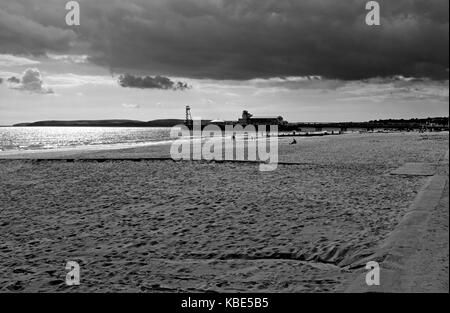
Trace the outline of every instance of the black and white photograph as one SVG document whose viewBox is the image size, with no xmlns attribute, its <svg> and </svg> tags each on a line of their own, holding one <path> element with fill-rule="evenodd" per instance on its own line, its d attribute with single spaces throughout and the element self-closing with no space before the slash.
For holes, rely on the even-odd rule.
<svg viewBox="0 0 450 313">
<path fill-rule="evenodd" d="M 350 293 L 449 293 L 449 1 L 439 0 L 0 0 L 0 294 L 78 293 L 172 294 L 172 312 L 234 312 L 238 309 L 263 310 L 278 306 L 271 295 Z"/>
</svg>

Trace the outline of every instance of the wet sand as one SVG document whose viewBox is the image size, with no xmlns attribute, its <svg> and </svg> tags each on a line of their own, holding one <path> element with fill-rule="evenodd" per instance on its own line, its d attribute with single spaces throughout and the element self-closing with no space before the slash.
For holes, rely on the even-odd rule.
<svg viewBox="0 0 450 313">
<path fill-rule="evenodd" d="M 187 291 L 310 292 L 343 291 L 365 257 L 372 255 L 379 245 L 396 227 L 426 180 L 423 176 L 390 175 L 392 171 L 408 162 L 437 163 L 448 149 L 448 133 L 426 134 L 410 133 L 396 134 L 356 134 L 299 139 L 297 145 L 288 145 L 289 139 L 280 140 L 280 161 L 302 163 L 295 165 L 280 165 L 274 172 L 260 172 L 256 164 L 158 161 L 131 162 L 110 160 L 105 162 L 79 161 L 72 163 L 60 161 L 0 160 L 0 234 L 2 238 L 0 245 L 0 285 L 3 291 L 95 291 L 119 291 L 136 292 Z M 168 156 L 168 145 L 123 150 L 73 153 L 69 157 L 79 158 L 160 157 Z M 71 287 L 65 285 L 65 263 L 71 259 L 81 265 L 81 286 Z M 40 153 L 32 157 L 66 157 L 70 154 Z"/>
</svg>

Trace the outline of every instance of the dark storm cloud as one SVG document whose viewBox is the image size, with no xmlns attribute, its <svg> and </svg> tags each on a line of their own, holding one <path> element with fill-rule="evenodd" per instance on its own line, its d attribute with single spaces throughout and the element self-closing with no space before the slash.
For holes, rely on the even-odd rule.
<svg viewBox="0 0 450 313">
<path fill-rule="evenodd" d="M 22 7 L 19 3 L 23 1 L 4 3 L 9 0 L 0 0 L 0 53 L 8 53 L 17 54 L 24 53 L 37 55 L 42 54 L 49 50 L 54 51 L 64 51 L 70 49 L 71 45 L 76 39 L 76 35 L 71 29 L 64 29 L 57 26 L 42 24 L 38 21 L 34 20 L 31 16 L 24 16 L 25 12 L 32 9 L 34 2 Z M 14 7 L 16 10 L 9 10 L 8 7 Z M 38 14 L 40 10 L 35 13 Z"/>
<path fill-rule="evenodd" d="M 123 87 L 126 87 L 148 89 L 152 89 L 175 90 L 184 90 L 189 88 L 188 84 L 181 82 L 175 82 L 170 79 L 166 77 L 160 76 L 159 75 L 154 77 L 149 76 L 141 77 L 127 74 L 118 77 L 119 84 Z"/>
<path fill-rule="evenodd" d="M 72 29 L 64 25 L 64 0 L 20 0 L 14 1 L 0 0 L 0 52 L 31 52 L 87 49 L 91 61 L 117 70 L 122 69 L 136 73 L 150 73 L 154 75 L 235 79 L 315 75 L 340 79 L 356 79 L 397 75 L 438 78 L 448 78 L 449 0 L 381 0 L 381 27 L 368 27 L 365 23 L 365 0 L 305 0 L 299 1 L 283 0 L 81 0 L 81 27 Z M 10 20 L 5 27 L 4 17 Z"/>
<path fill-rule="evenodd" d="M 17 84 L 18 84 L 22 81 L 18 78 L 14 76 L 11 77 L 6 80 L 10 83 Z"/>
</svg>

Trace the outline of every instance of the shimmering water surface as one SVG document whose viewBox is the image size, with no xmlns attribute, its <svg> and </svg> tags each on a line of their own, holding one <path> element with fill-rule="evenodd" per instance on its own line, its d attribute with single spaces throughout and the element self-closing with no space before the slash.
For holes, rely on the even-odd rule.
<svg viewBox="0 0 450 313">
<path fill-rule="evenodd" d="M 162 142 L 171 140 L 170 135 L 170 128 L 125 128 L 103 127 L 0 127 L 0 151 L 29 150 L 45 150 L 50 149 L 73 148 L 112 146 L 123 146 L 150 143 Z"/>
</svg>

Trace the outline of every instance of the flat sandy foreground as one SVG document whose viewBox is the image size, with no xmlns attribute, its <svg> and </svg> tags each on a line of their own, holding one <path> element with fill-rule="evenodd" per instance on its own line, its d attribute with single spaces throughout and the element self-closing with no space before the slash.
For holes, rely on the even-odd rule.
<svg viewBox="0 0 450 313">
<path fill-rule="evenodd" d="M 101 292 L 112 291 L 135 292 L 320 292 L 345 291 L 369 258 L 396 227 L 428 177 L 417 175 L 390 175 L 392 171 L 409 162 L 437 163 L 443 159 L 449 146 L 449 133 L 394 133 L 390 134 L 356 134 L 297 139 L 298 145 L 288 145 L 289 138 L 280 141 L 280 161 L 299 163 L 295 165 L 281 165 L 273 172 L 259 172 L 257 164 L 174 161 L 60 161 L 0 160 L 0 291 L 50 292 L 61 291 Z M 81 153 L 74 157 L 93 158 L 116 158 L 168 156 L 168 145 L 124 150 Z M 431 255 L 438 268 L 444 268 L 443 288 L 448 290 L 448 200 L 441 212 L 446 221 L 432 219 L 431 225 L 439 225 L 427 235 L 447 242 L 437 260 Z M 65 285 L 66 261 L 77 261 L 81 267 L 81 285 L 69 287 Z M 25 158 L 48 157 L 48 154 L 25 154 Z M 421 270 L 430 262 L 416 262 L 412 265 Z M 52 153 L 51 157 L 69 157 L 67 153 Z"/>
</svg>

